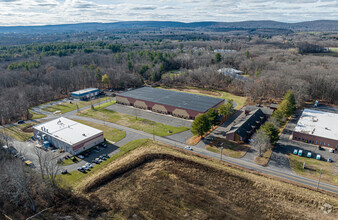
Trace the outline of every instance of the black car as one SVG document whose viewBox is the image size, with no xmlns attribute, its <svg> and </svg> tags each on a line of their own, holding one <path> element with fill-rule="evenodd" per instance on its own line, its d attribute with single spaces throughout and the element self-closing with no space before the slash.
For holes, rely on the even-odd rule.
<svg viewBox="0 0 338 220">
<path fill-rule="evenodd" d="M 24 124 L 26 122 L 24 120 L 20 120 L 16 123 L 19 124 Z"/>
<path fill-rule="evenodd" d="M 61 174 L 67 174 L 69 172 L 67 170 L 63 170 L 62 169 Z"/>
<path fill-rule="evenodd" d="M 109 158 L 111 157 L 107 154 L 103 154 L 103 155 L 105 158 Z"/>
<path fill-rule="evenodd" d="M 86 172 L 84 168 L 82 167 L 78 167 L 77 170 L 81 172 Z"/>
</svg>

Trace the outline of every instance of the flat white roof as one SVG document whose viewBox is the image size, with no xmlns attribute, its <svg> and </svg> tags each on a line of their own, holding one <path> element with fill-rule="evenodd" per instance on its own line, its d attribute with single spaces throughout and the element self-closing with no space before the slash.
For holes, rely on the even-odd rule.
<svg viewBox="0 0 338 220">
<path fill-rule="evenodd" d="M 80 123 L 63 117 L 62 117 L 55 119 L 32 127 L 44 134 L 46 134 L 54 137 L 62 141 L 71 145 L 76 145 L 76 144 L 92 137 L 99 134 L 103 133 L 102 131 L 97 129 Z"/>
<path fill-rule="evenodd" d="M 304 110 L 294 130 L 294 131 L 311 135 L 318 136 L 335 140 L 338 140 L 338 114 L 320 111 L 309 109 L 304 109 Z"/>
<path fill-rule="evenodd" d="M 84 89 L 72 92 L 70 93 L 80 95 L 86 93 L 92 92 L 98 90 L 97 88 L 88 88 Z"/>
</svg>

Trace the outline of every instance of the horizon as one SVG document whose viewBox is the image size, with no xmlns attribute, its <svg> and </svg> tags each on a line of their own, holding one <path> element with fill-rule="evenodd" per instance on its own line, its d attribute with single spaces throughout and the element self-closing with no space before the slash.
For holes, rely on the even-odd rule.
<svg viewBox="0 0 338 220">
<path fill-rule="evenodd" d="M 68 23 L 53 24 L 49 24 L 23 25 L 0 25 L 0 27 L 6 28 L 7 27 L 41 27 L 52 26 L 71 25 L 92 24 L 110 24 L 126 22 L 174 22 L 187 24 L 196 23 L 206 23 L 210 22 L 219 23 L 231 23 L 252 22 L 273 22 L 289 24 L 294 24 L 308 22 L 329 21 L 334 21 L 338 22 L 338 20 L 319 19 L 317 20 L 308 20 L 296 22 L 287 22 L 272 20 L 252 20 L 232 21 L 215 21 L 207 20 L 203 21 L 185 22 L 181 21 L 163 20 L 144 20 L 140 21 L 136 20 L 114 21 L 110 22 L 95 22 L 97 21 L 89 22 Z"/>
<path fill-rule="evenodd" d="M 88 23 L 108 23 L 128 21 L 172 21 L 188 23 L 208 21 L 223 22 L 235 22 L 268 20 L 286 23 L 295 23 L 320 20 L 338 20 L 338 3 L 334 0 L 300 0 L 295 2 L 291 0 L 272 1 L 264 0 L 239 0 L 235 2 L 231 0 L 190 0 L 180 1 L 176 0 L 170 1 L 156 1 L 152 0 L 142 1 L 130 0 L 127 4 L 122 0 L 114 0 L 113 2 L 106 0 L 47 0 L 43 1 L 39 0 L 0 0 L 0 6 L 4 11 L 0 15 L 0 26 L 37 26 Z"/>
</svg>

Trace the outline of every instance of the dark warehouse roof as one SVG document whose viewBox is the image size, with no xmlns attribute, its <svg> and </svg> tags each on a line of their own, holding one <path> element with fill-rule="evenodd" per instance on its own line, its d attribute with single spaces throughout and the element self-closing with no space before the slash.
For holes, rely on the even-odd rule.
<svg viewBox="0 0 338 220">
<path fill-rule="evenodd" d="M 186 109 L 192 110 L 200 112 L 205 112 L 216 105 L 225 100 L 223 99 L 200 95 L 174 91 L 162 89 L 158 89 L 149 87 L 140 88 L 128 91 L 118 94 L 118 96 L 127 97 L 150 102 Z"/>
</svg>

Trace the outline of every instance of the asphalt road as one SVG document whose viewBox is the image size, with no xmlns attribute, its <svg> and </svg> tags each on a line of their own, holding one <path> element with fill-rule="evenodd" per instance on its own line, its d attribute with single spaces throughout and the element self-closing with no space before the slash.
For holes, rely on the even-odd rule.
<svg viewBox="0 0 338 220">
<path fill-rule="evenodd" d="M 318 183 L 316 180 L 314 180 L 299 176 L 289 172 L 286 172 L 282 169 L 278 169 L 270 167 L 263 167 L 253 163 L 239 159 L 228 157 L 223 154 L 222 160 L 229 163 L 245 168 L 256 171 L 266 174 L 281 178 L 286 180 L 298 183 L 308 186 L 316 188 Z M 153 139 L 153 138 L 157 141 L 175 146 L 181 148 L 185 148 L 185 143 L 170 139 L 166 137 L 153 136 L 153 135 L 148 133 L 130 128 L 116 124 L 102 121 L 102 120 L 79 116 L 76 115 L 76 111 L 71 111 L 62 115 L 74 119 L 78 119 L 90 121 L 101 124 L 105 124 L 107 126 L 119 129 L 128 132 L 126 138 L 121 140 L 119 144 L 123 144 L 128 142 L 134 139 L 147 138 Z M 220 159 L 221 157 L 220 155 L 206 150 L 202 147 L 192 147 L 193 151 L 213 158 Z M 319 188 L 324 190 L 338 194 L 338 187 L 336 186 L 325 183 L 320 183 Z M 88 108 L 91 106 L 83 108 L 84 109 Z M 207 139 L 206 142 L 211 141 Z"/>
</svg>

